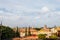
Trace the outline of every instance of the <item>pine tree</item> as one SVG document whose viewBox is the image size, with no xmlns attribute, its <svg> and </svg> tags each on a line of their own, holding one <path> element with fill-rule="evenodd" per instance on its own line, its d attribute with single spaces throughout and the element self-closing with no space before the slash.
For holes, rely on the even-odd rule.
<svg viewBox="0 0 60 40">
<path fill-rule="evenodd" d="M 18 26 L 16 32 L 16 37 L 20 37 L 20 35 L 18 31 Z"/>
<path fill-rule="evenodd" d="M 28 36 L 31 36 L 30 26 L 29 25 L 28 32 Z"/>
<path fill-rule="evenodd" d="M 25 29 L 25 36 L 27 36 L 27 26 Z"/>
</svg>

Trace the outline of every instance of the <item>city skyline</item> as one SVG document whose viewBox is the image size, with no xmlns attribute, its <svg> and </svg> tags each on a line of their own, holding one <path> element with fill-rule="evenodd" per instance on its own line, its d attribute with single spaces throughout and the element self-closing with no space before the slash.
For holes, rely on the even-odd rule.
<svg viewBox="0 0 60 40">
<path fill-rule="evenodd" d="M 60 26 L 60 0 L 0 0 L 0 23 L 2 20 L 3 25 L 7 25 L 12 27 L 17 26 L 30 26 L 28 25 L 38 27 L 42 26 L 47 25 L 51 27 L 57 25 L 55 26 Z"/>
</svg>

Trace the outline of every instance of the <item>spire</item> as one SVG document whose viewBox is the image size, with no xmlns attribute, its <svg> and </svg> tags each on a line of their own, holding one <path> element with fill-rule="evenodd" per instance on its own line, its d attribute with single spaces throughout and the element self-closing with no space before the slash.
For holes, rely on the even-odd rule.
<svg viewBox="0 0 60 40">
<path fill-rule="evenodd" d="M 2 26 L 2 22 L 1 20 L 0 26 Z"/>
<path fill-rule="evenodd" d="M 2 26 L 2 22 L 1 20 L 1 24 Z"/>
<path fill-rule="evenodd" d="M 44 29 L 48 28 L 47 27 L 47 25 L 44 25 Z"/>
</svg>

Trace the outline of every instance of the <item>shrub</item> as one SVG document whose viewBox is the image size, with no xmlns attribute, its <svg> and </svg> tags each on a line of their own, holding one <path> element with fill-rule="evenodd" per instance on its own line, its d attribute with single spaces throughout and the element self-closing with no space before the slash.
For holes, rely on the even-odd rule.
<svg viewBox="0 0 60 40">
<path fill-rule="evenodd" d="M 56 40 L 57 38 L 57 36 L 55 35 L 53 35 L 48 38 L 55 39 Z"/>
<path fill-rule="evenodd" d="M 39 34 L 38 37 L 40 39 L 45 39 L 46 38 L 46 34 Z"/>
</svg>

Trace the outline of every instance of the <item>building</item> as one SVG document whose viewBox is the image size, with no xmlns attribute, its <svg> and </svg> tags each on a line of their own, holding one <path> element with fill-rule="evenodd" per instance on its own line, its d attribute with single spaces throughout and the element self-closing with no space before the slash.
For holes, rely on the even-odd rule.
<svg viewBox="0 0 60 40">
<path fill-rule="evenodd" d="M 37 30 L 31 27 L 30 27 L 30 30 L 29 30 L 29 27 L 25 27 L 25 28 L 18 28 L 18 31 L 20 34 L 21 37 L 24 37 L 27 31 L 27 35 L 28 35 L 28 33 L 30 31 L 31 35 L 37 35 L 38 34 L 38 31 Z M 13 30 L 16 32 L 17 28 L 13 28 Z M 27 28 L 27 29 L 26 29 Z"/>
<path fill-rule="evenodd" d="M 14 38 L 11 40 L 38 40 L 38 36 L 26 36 L 28 37 L 20 38 Z"/>
<path fill-rule="evenodd" d="M 38 31 L 33 28 L 30 27 L 30 31 L 29 28 L 28 26 L 27 31 L 27 35 L 28 35 L 29 30 L 31 34 L 32 35 L 37 35 Z M 25 34 L 26 31 L 25 28 L 20 28 L 19 32 L 23 34 Z"/>
<path fill-rule="evenodd" d="M 46 24 L 42 29 L 41 28 L 39 32 L 38 30 L 38 34 L 46 34 L 47 36 L 46 37 L 52 36 L 51 35 L 51 31 L 47 26 Z"/>
<path fill-rule="evenodd" d="M 57 29 L 56 28 L 52 28 L 51 31 L 53 33 L 57 33 Z"/>
</svg>

